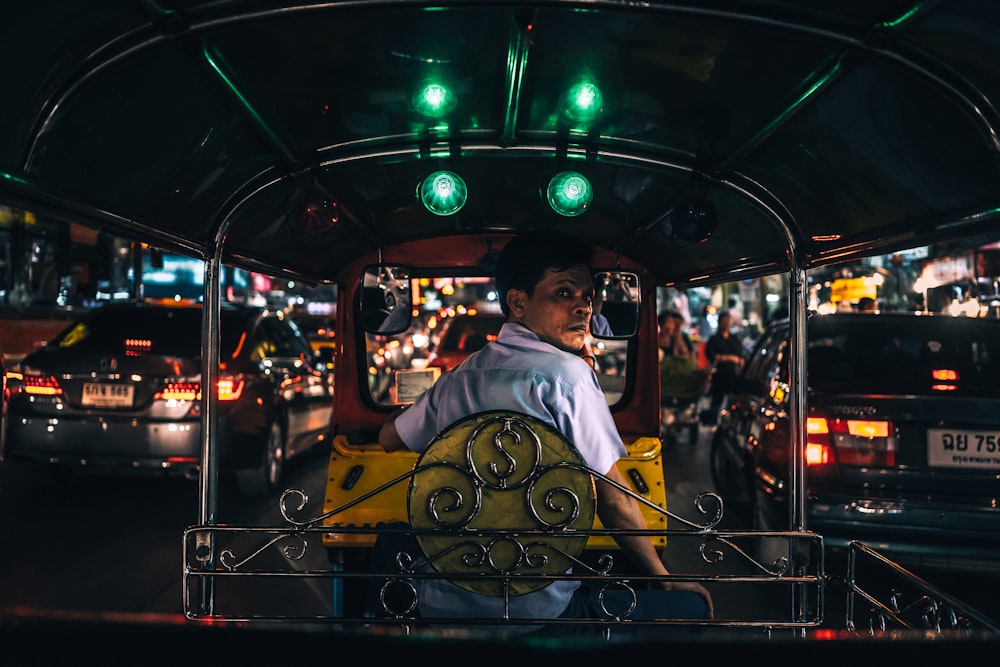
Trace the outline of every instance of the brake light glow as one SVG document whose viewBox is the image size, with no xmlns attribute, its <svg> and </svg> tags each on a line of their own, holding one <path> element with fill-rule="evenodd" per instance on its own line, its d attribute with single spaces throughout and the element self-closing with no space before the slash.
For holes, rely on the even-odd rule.
<svg viewBox="0 0 1000 667">
<path fill-rule="evenodd" d="M 932 391 L 955 391 L 959 380 L 959 374 L 955 369 L 942 368 L 940 369 L 932 369 L 931 373 L 932 377 L 935 382 L 931 387 Z M 940 384 L 942 383 L 950 383 L 948 384 Z"/>
<path fill-rule="evenodd" d="M 200 399 L 200 383 L 194 382 L 169 382 L 154 396 L 154 400 L 192 401 Z"/>
<path fill-rule="evenodd" d="M 141 339 L 127 338 L 124 340 L 125 356 L 138 356 L 142 353 L 149 352 L 152 346 L 152 341 L 148 339 Z"/>
<path fill-rule="evenodd" d="M 821 465 L 830 463 L 830 456 L 831 454 L 829 446 L 823 444 L 808 442 L 806 448 L 805 461 L 807 466 Z"/>
<path fill-rule="evenodd" d="M 847 420 L 847 430 L 850 435 L 858 437 L 866 437 L 870 438 L 879 437 L 884 438 L 889 436 L 889 423 L 885 421 L 873 421 Z"/>
<path fill-rule="evenodd" d="M 818 417 L 810 417 L 807 421 L 807 442 L 805 455 L 807 466 L 830 464 L 839 461 L 841 465 L 872 467 L 895 467 L 896 442 L 894 425 L 888 420 L 859 420 L 829 419 Z"/>
<path fill-rule="evenodd" d="M 241 378 L 237 379 L 233 378 L 222 378 L 217 383 L 218 400 L 223 401 L 231 401 L 238 400 L 242 394 L 244 387 L 244 380 Z"/>
<path fill-rule="evenodd" d="M 63 391 L 57 380 L 54 376 L 49 376 L 45 377 L 26 375 L 23 378 L 23 385 L 25 393 L 33 395 L 44 395 L 49 396 L 62 395 Z"/>
<path fill-rule="evenodd" d="M 829 432 L 826 418 L 821 418 L 811 417 L 807 419 L 807 433 L 812 434 L 824 434 Z"/>
</svg>

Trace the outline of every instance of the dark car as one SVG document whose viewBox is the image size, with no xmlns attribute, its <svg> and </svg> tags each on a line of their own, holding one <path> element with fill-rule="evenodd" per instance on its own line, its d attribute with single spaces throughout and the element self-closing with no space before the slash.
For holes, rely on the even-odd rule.
<svg viewBox="0 0 1000 667">
<path fill-rule="evenodd" d="M 810 317 L 807 324 L 807 365 L 806 528 L 821 533 L 834 552 L 857 538 L 903 563 L 938 569 L 953 564 L 993 571 L 1000 569 L 1000 507 L 1000 320 L 929 315 L 840 313 Z M 755 529 L 784 529 L 788 527 L 789 464 L 788 364 L 790 345 L 788 321 L 771 323 L 756 345 L 714 435 L 711 459 L 714 483 L 728 501 L 750 506 Z"/>
<path fill-rule="evenodd" d="M 5 460 L 43 463 L 55 474 L 67 474 L 82 468 L 125 474 L 141 473 L 196 478 L 201 464 L 201 346 L 202 306 L 132 302 L 111 304 L 91 311 L 20 362 L 10 386 L 9 425 Z M 279 311 L 227 304 L 222 309 L 218 409 L 220 471 L 235 474 L 239 489 L 246 494 L 265 494 L 277 487 L 285 461 L 330 438 L 333 376 L 292 320 Z"/>
<path fill-rule="evenodd" d="M 474 315 L 457 315 L 445 321 L 438 342 L 429 356 L 428 366 L 448 370 L 455 367 L 474 352 L 482 348 L 488 343 L 496 339 L 505 317 L 499 313 L 479 313 Z"/>
</svg>

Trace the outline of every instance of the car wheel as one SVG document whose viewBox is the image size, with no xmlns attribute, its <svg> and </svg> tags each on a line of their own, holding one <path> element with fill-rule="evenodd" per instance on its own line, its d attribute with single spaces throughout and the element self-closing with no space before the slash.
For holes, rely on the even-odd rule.
<svg viewBox="0 0 1000 667">
<path fill-rule="evenodd" d="M 750 494 L 751 504 L 750 511 L 753 531 L 788 531 L 787 507 L 784 503 L 776 502 L 765 492 L 755 484 Z M 754 556 L 762 565 L 775 572 L 786 571 L 789 561 L 789 555 L 790 539 L 786 537 L 772 536 L 760 536 L 755 539 Z"/>
<path fill-rule="evenodd" d="M 726 431 L 717 430 L 712 440 L 710 455 L 710 470 L 713 484 L 724 500 L 736 506 L 746 509 L 750 502 L 750 495 L 749 466 L 739 464 L 734 457 L 739 456 L 727 441 L 728 435 Z"/>
<path fill-rule="evenodd" d="M 237 482 L 240 492 L 247 495 L 263 496 L 269 494 L 277 487 L 282 475 L 285 453 L 283 430 L 279 421 L 275 420 L 271 425 L 268 436 L 266 446 L 259 464 L 255 467 L 237 471 Z"/>
</svg>

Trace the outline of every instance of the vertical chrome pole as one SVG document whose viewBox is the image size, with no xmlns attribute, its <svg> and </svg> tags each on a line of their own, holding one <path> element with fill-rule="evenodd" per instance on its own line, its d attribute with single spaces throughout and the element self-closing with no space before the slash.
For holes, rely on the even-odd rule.
<svg viewBox="0 0 1000 667">
<path fill-rule="evenodd" d="M 207 526 L 217 523 L 218 488 L 217 407 L 218 400 L 217 391 L 220 352 L 221 284 L 221 253 L 218 247 L 209 260 L 205 262 L 204 277 L 202 336 L 202 386 L 201 473 L 199 479 L 199 525 Z M 213 534 L 209 532 L 199 533 L 199 541 L 197 545 L 197 558 L 200 564 L 207 569 L 214 569 L 216 554 Z M 210 577 L 199 577 L 199 613 L 205 617 L 214 613 L 214 579 Z"/>
<path fill-rule="evenodd" d="M 807 337 L 806 326 L 808 302 L 807 297 L 806 272 L 801 269 L 794 269 L 790 274 L 789 288 L 790 292 L 790 337 L 789 380 L 791 387 L 790 420 L 791 434 L 789 460 L 791 486 L 789 508 L 790 530 L 806 530 L 806 515 L 807 493 L 805 467 L 806 428 L 807 414 L 807 376 L 806 359 Z"/>
</svg>

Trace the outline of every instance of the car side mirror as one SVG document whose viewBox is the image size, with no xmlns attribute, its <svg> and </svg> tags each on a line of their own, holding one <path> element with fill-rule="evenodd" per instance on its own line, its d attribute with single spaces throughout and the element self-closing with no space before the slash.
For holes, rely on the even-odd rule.
<svg viewBox="0 0 1000 667">
<path fill-rule="evenodd" d="M 391 265 L 377 265 L 368 268 L 363 272 L 359 300 L 360 320 L 366 332 L 386 336 L 399 334 L 410 328 L 412 304 L 409 271 L 406 267 Z"/>
<path fill-rule="evenodd" d="M 591 336 L 602 339 L 622 339 L 629 338 L 637 334 L 640 314 L 640 281 L 637 273 L 615 270 L 607 271 L 601 270 L 594 274 L 595 295 L 593 305 L 593 316 L 591 322 Z"/>
</svg>

